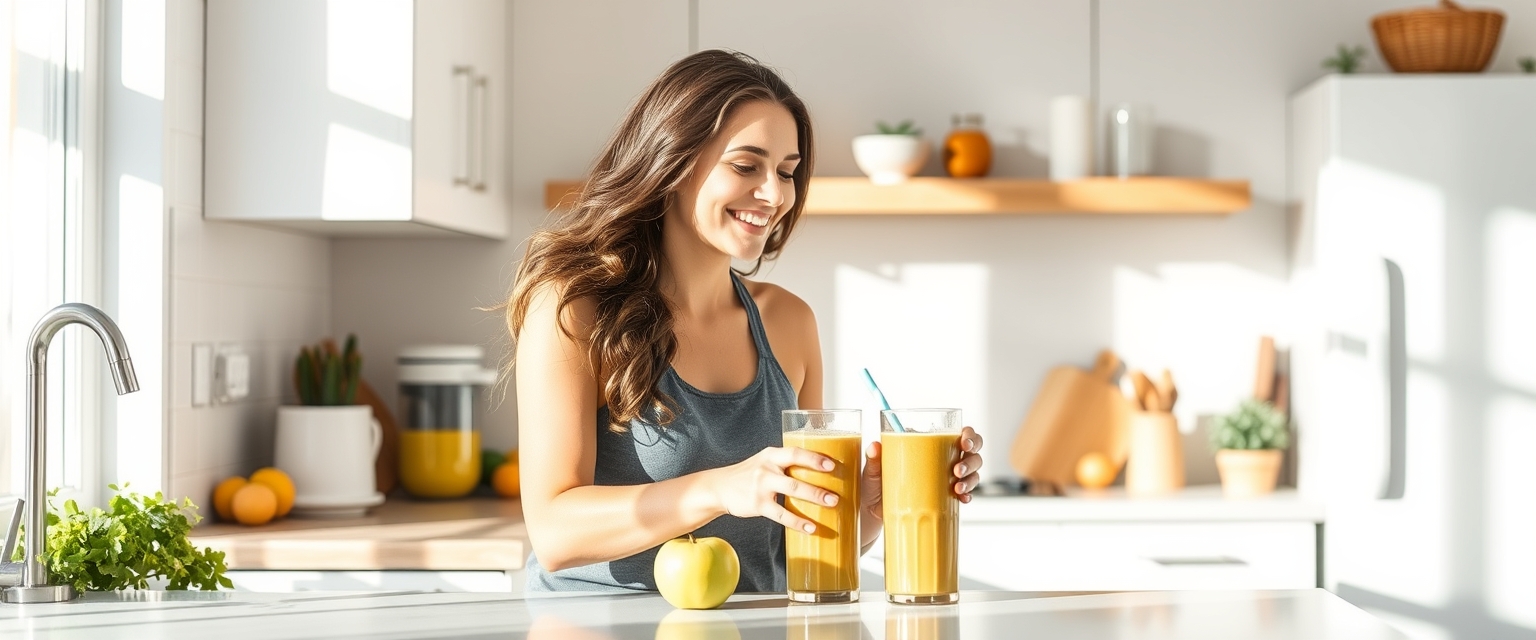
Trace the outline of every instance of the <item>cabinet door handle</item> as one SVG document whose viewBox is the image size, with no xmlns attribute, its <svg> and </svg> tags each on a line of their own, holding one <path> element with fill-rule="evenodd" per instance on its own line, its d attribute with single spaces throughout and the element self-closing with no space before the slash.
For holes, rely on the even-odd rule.
<svg viewBox="0 0 1536 640">
<path fill-rule="evenodd" d="M 1241 559 L 1224 556 L 1191 556 L 1187 557 L 1150 557 L 1146 559 L 1165 567 L 1196 566 L 1248 566 L 1247 562 Z"/>
<path fill-rule="evenodd" d="M 453 100 L 452 110 L 453 118 L 453 163 L 452 178 L 454 185 L 469 185 L 471 181 L 471 167 L 473 131 L 473 121 L 471 117 L 472 101 L 473 67 L 457 65 L 452 68 Z"/>
<path fill-rule="evenodd" d="M 473 85 L 471 102 L 473 109 L 471 113 L 473 136 L 469 145 L 471 152 L 470 164 L 472 171 L 469 186 L 476 191 L 486 191 L 487 139 L 489 130 L 488 123 L 488 77 L 483 75 L 476 78 Z"/>
</svg>

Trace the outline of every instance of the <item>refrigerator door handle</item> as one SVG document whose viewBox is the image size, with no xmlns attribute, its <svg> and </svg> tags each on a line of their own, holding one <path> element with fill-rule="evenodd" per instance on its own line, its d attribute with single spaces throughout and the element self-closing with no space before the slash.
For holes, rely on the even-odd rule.
<svg viewBox="0 0 1536 640">
<path fill-rule="evenodd" d="M 1404 497 L 1406 473 L 1406 376 L 1407 362 L 1404 276 L 1400 267 L 1391 259 L 1383 258 L 1386 275 L 1387 292 L 1386 381 L 1388 386 L 1386 395 L 1387 435 L 1387 463 L 1378 499 L 1397 500 Z"/>
</svg>

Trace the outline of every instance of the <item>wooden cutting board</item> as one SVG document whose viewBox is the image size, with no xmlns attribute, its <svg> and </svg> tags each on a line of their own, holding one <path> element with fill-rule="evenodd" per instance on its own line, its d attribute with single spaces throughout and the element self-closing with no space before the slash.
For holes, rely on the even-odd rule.
<svg viewBox="0 0 1536 640">
<path fill-rule="evenodd" d="M 1106 350 L 1100 353 L 1093 369 L 1088 371 L 1072 366 L 1060 366 L 1051 370 L 1043 382 L 1014 440 L 1010 454 L 1010 465 L 1022 476 L 1034 482 L 1052 483 L 1059 487 L 1075 484 L 1075 467 L 1083 454 L 1095 451 L 1105 454 L 1117 470 L 1125 463 L 1128 449 L 1128 425 L 1130 406 L 1116 382 L 1120 361 L 1113 352 Z"/>
</svg>

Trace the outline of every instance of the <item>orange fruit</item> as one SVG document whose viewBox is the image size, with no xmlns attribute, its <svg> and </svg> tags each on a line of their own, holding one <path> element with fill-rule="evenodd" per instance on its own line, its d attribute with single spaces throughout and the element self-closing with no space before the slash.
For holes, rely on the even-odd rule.
<svg viewBox="0 0 1536 640">
<path fill-rule="evenodd" d="M 242 487 L 234 494 L 231 506 L 234 517 L 240 523 L 246 525 L 260 525 L 271 521 L 277 513 L 278 501 L 275 492 L 266 484 L 251 482 Z"/>
<path fill-rule="evenodd" d="M 520 493 L 520 486 L 519 465 L 514 459 L 503 464 L 496 469 L 492 477 L 492 486 L 498 495 L 507 498 L 519 497 Z"/>
<path fill-rule="evenodd" d="M 1082 487 L 1090 489 L 1101 489 L 1112 483 L 1118 473 L 1118 469 L 1113 465 L 1108 457 L 1098 452 L 1090 452 L 1082 456 L 1079 460 L 1076 467 L 1076 478 Z"/>
<path fill-rule="evenodd" d="M 219 483 L 214 489 L 212 503 L 219 518 L 224 521 L 234 521 L 231 503 L 235 494 L 239 489 L 247 484 L 247 479 L 237 476 L 227 478 Z"/>
<path fill-rule="evenodd" d="M 250 482 L 263 484 L 271 488 L 277 498 L 277 508 L 276 517 L 284 517 L 290 512 L 293 506 L 295 495 L 295 487 L 290 477 L 280 470 L 272 467 L 268 467 L 257 470 L 250 477 Z"/>
</svg>

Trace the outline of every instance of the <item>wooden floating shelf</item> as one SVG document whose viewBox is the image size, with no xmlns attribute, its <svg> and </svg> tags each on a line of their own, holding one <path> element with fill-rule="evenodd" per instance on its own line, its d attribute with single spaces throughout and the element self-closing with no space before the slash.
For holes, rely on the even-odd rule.
<svg viewBox="0 0 1536 640">
<path fill-rule="evenodd" d="M 1190 214 L 1225 215 L 1245 210 L 1252 204 L 1248 180 L 1219 180 L 1177 177 L 1091 178 L 1060 183 L 1046 180 L 997 178 L 965 179 L 918 177 L 897 185 L 879 186 L 862 177 L 813 177 L 805 213 L 817 215 L 950 214 Z M 545 208 L 555 209 L 564 201 L 572 201 L 583 183 L 576 181 L 549 181 L 545 187 Z"/>
</svg>

